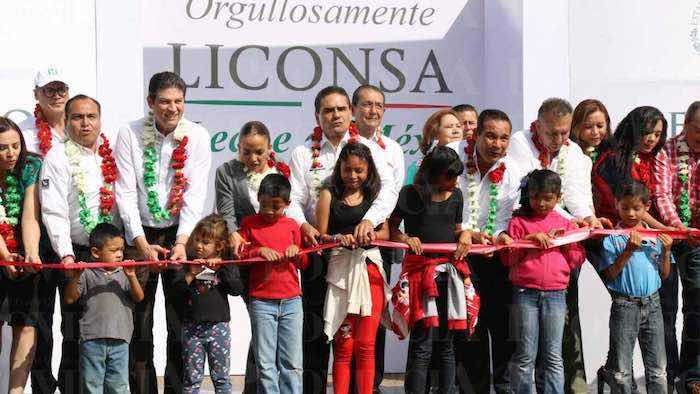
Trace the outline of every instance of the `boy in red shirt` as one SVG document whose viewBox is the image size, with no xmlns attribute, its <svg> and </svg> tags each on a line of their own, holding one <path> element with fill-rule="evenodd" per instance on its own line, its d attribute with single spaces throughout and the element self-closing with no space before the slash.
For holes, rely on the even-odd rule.
<svg viewBox="0 0 700 394">
<path fill-rule="evenodd" d="M 244 252 L 244 258 L 257 257 L 265 258 L 266 262 L 256 262 L 251 265 L 249 277 L 249 294 L 250 300 L 248 306 L 252 329 L 252 344 L 255 357 L 260 388 L 265 392 L 277 392 L 301 394 L 303 365 L 302 342 L 303 314 L 298 270 L 306 268 L 308 264 L 307 256 L 299 254 L 301 242 L 300 226 L 292 219 L 285 217 L 284 213 L 290 202 L 290 182 L 281 174 L 269 174 L 262 180 L 258 193 L 260 209 L 258 214 L 244 218 L 239 229 L 240 235 L 250 244 Z"/>
</svg>

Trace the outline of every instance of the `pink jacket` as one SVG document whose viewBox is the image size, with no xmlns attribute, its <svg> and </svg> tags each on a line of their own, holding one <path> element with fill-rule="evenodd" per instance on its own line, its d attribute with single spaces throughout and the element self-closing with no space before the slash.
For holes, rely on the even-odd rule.
<svg viewBox="0 0 700 394">
<path fill-rule="evenodd" d="M 578 243 L 544 250 L 540 249 L 510 249 L 502 255 L 503 263 L 510 268 L 509 278 L 514 286 L 542 290 L 562 290 L 567 288 L 571 270 L 581 266 L 585 260 L 585 251 Z M 577 229 L 574 224 L 553 210 L 545 216 L 521 217 L 513 217 L 509 224 L 508 233 L 515 241 L 520 240 L 533 233 L 543 232 L 548 233 L 554 229 L 563 229 L 567 231 Z"/>
</svg>

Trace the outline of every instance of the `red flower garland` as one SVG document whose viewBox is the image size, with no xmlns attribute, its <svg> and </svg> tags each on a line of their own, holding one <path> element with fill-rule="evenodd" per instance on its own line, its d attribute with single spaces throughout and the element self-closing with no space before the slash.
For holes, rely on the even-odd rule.
<svg viewBox="0 0 700 394">
<path fill-rule="evenodd" d="M 39 141 L 39 148 L 41 152 L 42 156 L 45 156 L 52 147 L 52 135 L 49 124 L 46 120 L 39 104 L 36 104 L 34 111 L 35 121 L 35 125 L 37 129 L 37 137 Z"/>
<path fill-rule="evenodd" d="M 104 183 L 113 185 L 117 178 L 117 167 L 108 140 L 104 134 L 100 134 L 103 141 L 101 145 L 98 148 L 98 153 L 101 158 L 102 156 L 101 170 Z M 99 208 L 102 215 L 109 215 L 111 212 L 115 202 L 115 196 L 112 187 L 103 187 L 100 188 L 100 203 Z"/>
<path fill-rule="evenodd" d="M 465 165 L 467 169 L 468 174 L 472 175 L 477 171 L 477 166 L 473 157 L 474 155 L 476 138 L 473 135 L 471 138 L 467 139 L 467 143 L 464 149 L 467 159 Z M 504 163 L 501 162 L 499 166 L 488 174 L 491 183 L 498 184 L 503 180 L 504 174 L 506 168 Z"/>
<path fill-rule="evenodd" d="M 12 253 L 17 253 L 18 247 L 17 241 L 15 237 L 14 230 L 13 226 L 7 223 L 2 223 L 0 226 L 0 235 L 3 239 L 9 252 Z"/>
<path fill-rule="evenodd" d="M 320 168 L 321 166 L 320 162 L 318 162 L 318 158 L 320 155 L 321 146 L 321 142 L 323 135 L 323 130 L 318 126 L 316 126 L 313 131 L 311 136 L 312 144 L 311 151 L 312 149 L 312 164 L 311 168 L 314 169 Z M 353 122 L 351 123 L 348 131 L 350 135 L 349 143 L 357 142 L 359 139 L 359 131 Z"/>
<path fill-rule="evenodd" d="M 549 149 L 544 146 L 537 134 L 537 121 L 533 121 L 531 124 L 530 129 L 532 136 L 532 141 L 537 149 L 539 153 L 538 159 L 543 168 L 547 168 L 550 163 L 550 156 Z M 564 143 L 564 145 L 569 146 L 568 138 Z"/>
<path fill-rule="evenodd" d="M 495 184 L 499 184 L 503 179 L 505 170 L 506 168 L 504 163 L 501 163 L 498 168 L 497 168 L 489 173 L 489 178 L 491 182 Z"/>
<path fill-rule="evenodd" d="M 383 150 L 386 150 L 386 146 L 383 140 L 382 133 L 380 128 L 378 128 L 376 132 L 377 139 L 376 142 L 379 147 Z"/>
<path fill-rule="evenodd" d="M 651 170 L 653 158 L 650 154 L 641 153 L 636 155 L 639 160 L 638 164 L 635 160 L 631 169 L 631 177 L 636 180 L 645 185 L 650 191 L 654 190 L 654 185 L 653 178 L 651 175 Z"/>
<path fill-rule="evenodd" d="M 183 200 L 184 193 L 188 180 L 185 176 L 183 171 L 187 157 L 186 147 L 188 143 L 188 137 L 184 135 L 177 148 L 174 149 L 171 158 L 171 166 L 175 171 L 175 176 L 174 183 L 170 191 L 166 208 L 171 216 L 176 216 L 180 211 Z"/>
<path fill-rule="evenodd" d="M 268 160 L 267 164 L 269 168 L 275 168 L 279 173 L 288 178 L 290 177 L 290 170 L 289 166 L 282 161 L 277 161 L 276 157 L 275 152 L 271 152 Z"/>
</svg>

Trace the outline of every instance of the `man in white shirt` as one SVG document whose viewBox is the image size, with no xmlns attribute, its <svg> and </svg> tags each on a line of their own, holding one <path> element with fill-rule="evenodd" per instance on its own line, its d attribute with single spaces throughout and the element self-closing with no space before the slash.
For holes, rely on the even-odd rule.
<svg viewBox="0 0 700 394">
<path fill-rule="evenodd" d="M 191 232 L 203 215 L 211 162 L 208 131 L 183 117 L 186 85 L 178 75 L 171 72 L 163 72 L 153 75 L 149 83 L 147 103 L 150 109 L 148 116 L 129 123 L 120 129 L 115 150 L 116 161 L 119 172 L 116 188 L 116 193 L 127 242 L 134 245 L 145 261 L 156 261 L 165 256 L 172 261 L 187 260 L 186 243 Z M 134 336 L 130 346 L 130 384 L 132 393 L 157 393 L 156 373 L 153 363 L 153 310 L 159 272 L 155 269 L 150 274 L 144 293 L 146 297 L 134 309 Z M 175 266 L 162 271 L 167 325 L 167 355 L 164 381 L 166 394 L 182 392 L 181 318 L 184 305 L 171 290 Z"/>
<path fill-rule="evenodd" d="M 109 212 L 101 206 L 102 187 L 112 191 L 113 180 L 105 179 L 101 170 L 104 159 L 99 148 L 108 147 L 109 142 L 101 136 L 100 105 L 96 100 L 84 95 L 77 95 L 66 102 L 66 129 L 69 139 L 52 147 L 45 158 L 42 167 L 39 193 L 40 197 L 42 218 L 52 247 L 63 263 L 70 263 L 89 260 L 89 233 L 99 221 L 112 221 L 119 226 L 121 222 L 118 217 L 115 203 L 110 207 Z M 80 307 L 70 307 L 62 304 L 62 319 L 63 348 L 59 378 L 59 387 L 62 392 L 79 392 L 78 348 Z M 49 387 L 39 386 L 39 392 L 54 392 Z M 66 283 L 60 283 L 61 294 Z"/>
<path fill-rule="evenodd" d="M 34 116 L 29 117 L 19 124 L 28 151 L 44 156 L 48 153 L 51 148 L 65 139 L 64 129 L 65 125 L 65 104 L 69 97 L 69 88 L 65 77 L 57 67 L 49 66 L 38 71 L 34 80 L 34 96 L 37 102 L 34 111 Z"/>
<path fill-rule="evenodd" d="M 607 219 L 599 219 L 595 216 L 592 199 L 591 176 L 592 161 L 586 156 L 578 145 L 569 139 L 573 109 L 566 100 L 559 98 L 551 98 L 544 101 L 539 108 L 537 120 L 531 124 L 531 128 L 514 134 L 508 152 L 509 156 L 519 164 L 525 174 L 535 169 L 549 169 L 559 174 L 562 180 L 562 204 L 558 208 L 562 214 L 583 225 L 599 228 L 603 226 L 602 221 L 606 226 L 613 227 Z M 565 384 L 566 390 L 572 390 L 581 382 L 585 382 L 580 325 L 578 310 L 578 278 L 579 270 L 571 272 L 569 287 L 567 291 L 567 317 L 564 332 L 564 350 Z"/>
<path fill-rule="evenodd" d="M 340 153 L 350 137 L 351 121 L 351 103 L 345 89 L 335 86 L 323 88 L 317 95 L 315 101 L 315 117 L 320 130 L 319 141 L 310 140 L 293 150 L 291 158 L 291 203 L 286 214 L 300 223 L 304 241 L 308 246 L 317 244 L 318 231 L 315 227 L 315 211 L 320 183 L 331 174 Z M 304 393 L 320 394 L 326 392 L 326 385 L 329 348 L 326 337 L 323 333 L 323 306 L 326 288 L 325 275 L 325 264 L 320 256 L 312 255 L 310 265 L 302 274 L 302 286 L 305 317 L 304 326 Z M 379 194 L 361 222 L 355 229 L 355 236 L 362 244 L 375 239 L 374 229 L 386 220 L 394 208 L 398 196 L 392 175 L 381 149 L 376 143 L 358 135 L 359 141 L 369 147 L 380 175 L 381 189 Z M 318 158 L 313 158 L 312 146 L 317 143 L 320 147 Z"/>
<path fill-rule="evenodd" d="M 383 135 L 381 126 L 385 109 L 385 97 L 383 92 L 374 85 L 362 85 L 354 91 L 352 98 L 352 110 L 356 126 L 361 136 L 376 143 L 381 149 L 392 172 L 393 183 L 398 195 L 403 184 L 405 175 L 404 151 L 398 143 L 389 137 Z M 375 344 L 375 368 L 374 391 L 378 392 L 383 379 L 384 369 L 384 354 L 386 331 L 384 327 L 380 325 L 377 334 Z M 392 265 L 397 259 L 397 251 L 389 248 L 380 248 L 386 279 L 390 282 Z M 351 386 L 354 387 L 354 373 L 351 373 Z"/>
<path fill-rule="evenodd" d="M 462 229 L 472 230 L 473 243 L 495 244 L 508 244 L 513 241 L 506 232 L 514 208 L 519 201 L 522 172 L 515 161 L 507 155 L 512 126 L 509 117 L 502 110 L 486 109 L 479 116 L 473 142 L 468 140 L 459 148 L 460 157 L 465 164 L 465 170 L 459 181 L 464 200 Z M 496 393 L 507 392 L 509 385 L 508 363 L 514 349 L 509 330 L 509 311 L 512 287 L 508 278 L 508 273 L 497 256 L 471 255 L 469 260 L 475 286 L 484 306 L 480 310 L 478 322 L 474 335 L 468 338 L 461 336 L 455 337 L 455 350 L 458 371 L 466 371 L 468 379 L 458 372 L 457 380 L 461 392 L 489 392 L 492 380 Z M 492 186 L 497 190 L 496 197 L 491 197 Z M 495 207 L 495 215 L 488 214 L 491 206 Z M 490 361 L 493 369 L 493 380 L 491 374 Z"/>
</svg>

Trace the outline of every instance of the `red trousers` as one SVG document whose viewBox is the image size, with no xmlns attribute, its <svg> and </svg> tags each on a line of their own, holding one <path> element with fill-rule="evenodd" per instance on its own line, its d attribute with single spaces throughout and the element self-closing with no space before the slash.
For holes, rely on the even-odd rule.
<svg viewBox="0 0 700 394">
<path fill-rule="evenodd" d="M 355 358 L 355 375 L 358 394 L 372 394 L 375 369 L 375 340 L 385 302 L 384 295 L 384 280 L 376 265 L 368 262 L 367 266 L 372 298 L 372 316 L 361 317 L 355 314 L 348 314 L 346 318 L 334 337 L 333 342 L 333 386 L 335 394 L 349 394 L 350 370 L 353 354 Z"/>
</svg>

